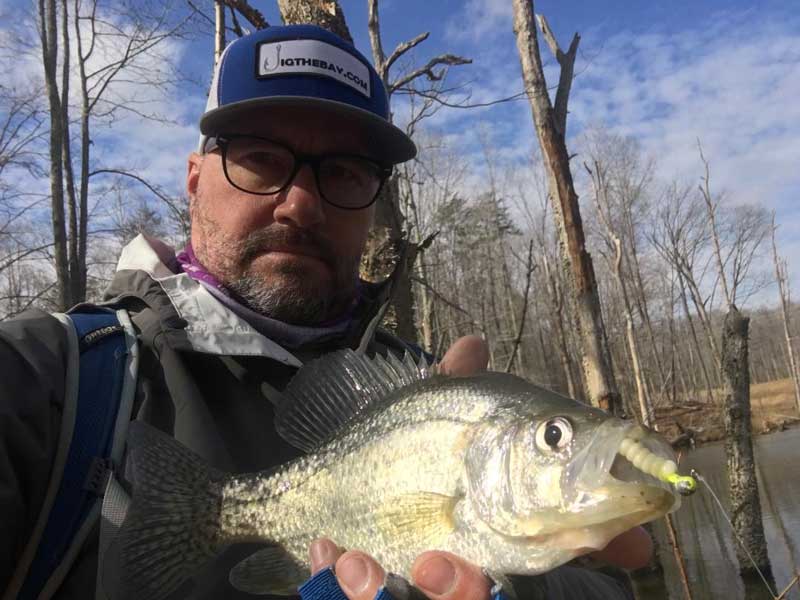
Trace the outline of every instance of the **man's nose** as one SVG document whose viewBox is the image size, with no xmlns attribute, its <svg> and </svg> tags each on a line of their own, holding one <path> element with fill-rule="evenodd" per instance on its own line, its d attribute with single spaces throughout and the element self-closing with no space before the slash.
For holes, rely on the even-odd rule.
<svg viewBox="0 0 800 600">
<path fill-rule="evenodd" d="M 324 201 L 318 188 L 315 176 L 310 165 L 306 164 L 301 167 L 289 185 L 279 196 L 273 215 L 274 220 L 279 223 L 303 228 L 307 228 L 317 225 L 325 220 Z"/>
</svg>

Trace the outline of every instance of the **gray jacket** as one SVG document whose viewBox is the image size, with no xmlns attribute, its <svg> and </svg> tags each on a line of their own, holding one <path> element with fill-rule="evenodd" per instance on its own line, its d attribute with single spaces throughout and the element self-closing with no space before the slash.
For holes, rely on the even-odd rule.
<svg viewBox="0 0 800 600">
<path fill-rule="evenodd" d="M 140 361 L 133 415 L 168 433 L 218 469 L 229 472 L 251 472 L 270 468 L 296 458 L 300 452 L 281 439 L 273 429 L 273 404 L 264 393 L 264 389 L 282 389 L 302 362 L 333 349 L 357 344 L 385 299 L 386 288 L 370 288 L 354 325 L 345 333 L 292 352 L 264 337 L 213 297 L 204 287 L 177 270 L 173 255 L 164 245 L 139 236 L 123 250 L 115 277 L 107 293 L 108 302 L 128 310 L 139 337 Z M 63 325 L 49 314 L 34 310 L 0 325 L 0 541 L 0 591 L 6 586 L 38 516 L 44 497 L 58 440 L 65 389 L 67 341 Z M 195 579 L 192 591 L 179 597 L 204 598 L 254 598 L 231 588 L 226 579 L 231 568 L 258 546 L 242 545 L 229 549 Z M 96 585 L 98 535 L 91 535 L 54 598 L 58 599 L 86 598 Z M 562 577 L 603 593 L 570 597 L 625 598 L 615 580 L 583 571 L 579 577 Z M 405 344 L 388 334 L 380 333 L 370 343 L 372 351 L 400 350 Z"/>
</svg>

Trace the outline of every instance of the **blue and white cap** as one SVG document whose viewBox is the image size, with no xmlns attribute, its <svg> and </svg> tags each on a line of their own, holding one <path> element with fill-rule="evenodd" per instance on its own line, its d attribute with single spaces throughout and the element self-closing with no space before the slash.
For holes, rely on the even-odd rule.
<svg viewBox="0 0 800 600">
<path fill-rule="evenodd" d="M 302 106 L 313 107 L 349 118 L 363 125 L 368 135 L 375 157 L 392 165 L 411 159 L 416 155 L 416 146 L 405 133 L 390 122 L 387 92 L 376 70 L 358 50 L 331 32 L 313 25 L 271 26 L 240 38 L 229 44 L 223 53 L 215 70 L 207 105 L 200 122 L 202 150 L 207 136 L 219 134 L 232 119 L 244 113 L 263 110 L 266 115 L 269 108 Z"/>
</svg>

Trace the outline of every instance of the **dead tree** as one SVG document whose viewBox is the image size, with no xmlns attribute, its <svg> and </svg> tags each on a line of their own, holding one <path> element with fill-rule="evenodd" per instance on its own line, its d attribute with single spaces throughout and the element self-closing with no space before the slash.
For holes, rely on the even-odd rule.
<svg viewBox="0 0 800 600">
<path fill-rule="evenodd" d="M 705 202 L 719 279 L 722 286 L 727 306 L 727 312 L 723 326 L 721 345 L 721 356 L 724 399 L 723 404 L 728 479 L 730 488 L 731 516 L 735 532 L 744 546 L 737 544 L 735 548 L 742 576 L 753 577 L 756 569 L 760 570 L 774 585 L 763 528 L 752 439 L 750 393 L 750 368 L 748 342 L 749 318 L 742 315 L 735 303 L 737 288 L 747 272 L 729 277 L 725 267 L 718 224 L 718 205 L 714 202 L 710 189 L 710 165 L 700 149 L 700 155 L 705 171 L 700 191 Z M 731 254 L 742 251 L 734 247 Z M 733 240 L 734 245 L 741 240 Z M 755 566 L 750 561 L 751 556 Z"/>
<path fill-rule="evenodd" d="M 771 234 L 773 260 L 780 298 L 783 329 L 785 339 L 790 376 L 793 381 L 797 411 L 800 415 L 800 376 L 791 333 L 790 313 L 789 308 L 791 304 L 789 278 L 787 261 L 778 255 L 775 232 L 776 230 L 775 215 L 773 211 Z"/>
<path fill-rule="evenodd" d="M 557 222 L 565 269 L 569 272 L 580 335 L 584 378 L 591 403 L 614 413 L 621 413 L 622 407 L 613 372 L 610 353 L 604 334 L 604 327 L 592 260 L 585 246 L 585 240 L 577 195 L 574 188 L 565 139 L 567 114 L 567 104 L 580 36 L 575 35 L 567 52 L 561 51 L 545 19 L 540 17 L 539 22 L 546 40 L 562 69 L 554 105 L 550 100 L 540 55 L 534 17 L 533 3 L 529 0 L 513 0 L 514 14 L 514 26 L 522 69 L 523 78 L 546 168 L 549 192 Z"/>
<path fill-rule="evenodd" d="M 737 536 L 748 550 L 736 543 L 736 553 L 742 575 L 751 578 L 757 575 L 748 555 L 752 557 L 757 567 L 774 586 L 763 527 L 752 441 L 748 341 L 749 318 L 743 316 L 735 306 L 731 305 L 725 318 L 722 337 L 722 354 L 724 381 L 724 422 L 726 435 L 725 444 L 731 503 L 731 519 Z"/>
</svg>

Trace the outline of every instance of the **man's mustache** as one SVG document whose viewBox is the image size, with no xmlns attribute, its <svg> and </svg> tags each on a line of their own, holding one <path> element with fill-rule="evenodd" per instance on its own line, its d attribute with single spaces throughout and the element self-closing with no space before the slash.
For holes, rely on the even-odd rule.
<svg viewBox="0 0 800 600">
<path fill-rule="evenodd" d="M 242 258 L 244 263 L 249 263 L 259 255 L 270 251 L 281 250 L 287 248 L 302 248 L 304 253 L 318 258 L 333 268 L 336 251 L 331 243 L 326 239 L 312 231 L 287 227 L 274 224 L 266 228 L 256 231 L 249 235 L 244 241 Z"/>
</svg>

